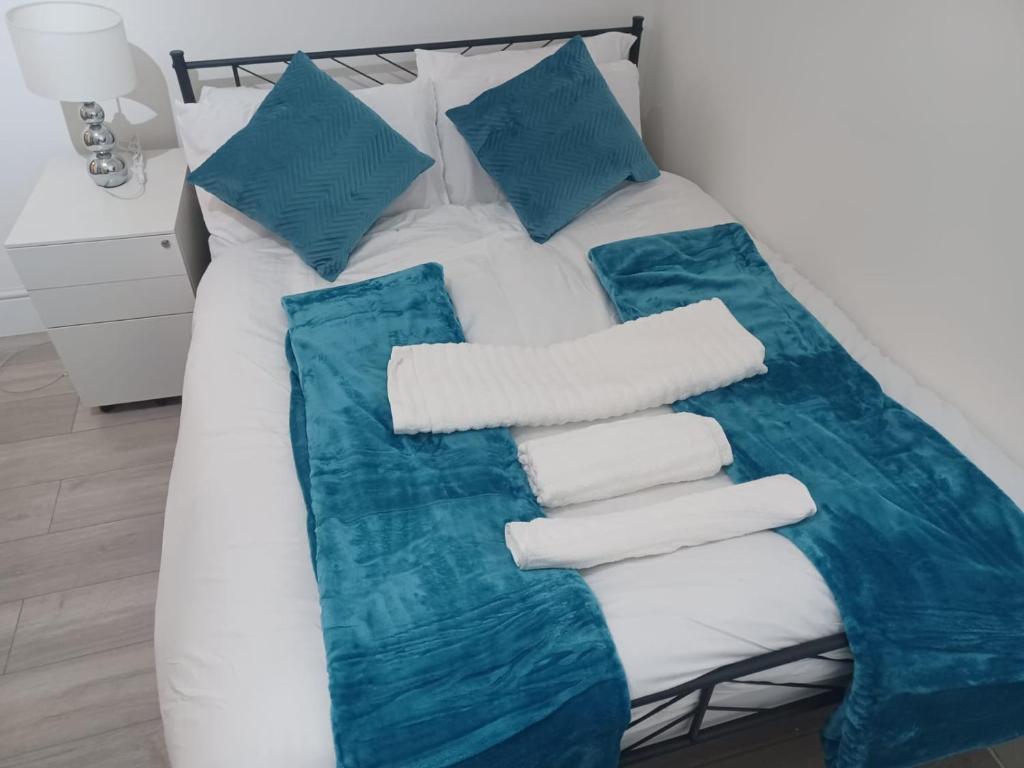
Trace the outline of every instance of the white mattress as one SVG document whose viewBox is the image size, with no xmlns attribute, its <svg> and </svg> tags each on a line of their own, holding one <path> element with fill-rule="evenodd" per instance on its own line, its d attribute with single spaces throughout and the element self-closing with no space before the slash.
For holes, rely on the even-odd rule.
<svg viewBox="0 0 1024 768">
<path fill-rule="evenodd" d="M 293 468 L 288 427 L 289 377 L 282 344 L 286 326 L 280 296 L 325 287 L 325 283 L 284 247 L 265 240 L 240 247 L 213 243 L 215 258 L 200 286 L 186 374 L 180 433 L 168 497 L 157 609 L 156 651 L 160 698 L 168 749 L 174 767 L 327 768 L 335 765 L 318 597 L 309 557 L 303 501 Z M 470 341 L 541 344 L 591 333 L 617 321 L 585 258 L 589 247 L 623 238 L 722 223 L 732 218 L 693 183 L 666 173 L 658 181 L 622 188 L 542 246 L 528 240 L 507 204 L 416 210 L 378 223 L 337 282 L 355 282 L 431 260 L 444 264 L 448 287 Z M 626 672 L 632 697 L 656 692 L 740 659 L 842 631 L 834 601 L 818 573 L 794 546 L 775 533 L 762 533 L 666 555 L 602 566 L 583 573 L 602 606 Z M 1019 502 L 1024 501 L 1024 475 L 951 407 L 921 387 L 868 343 L 840 311 L 762 244 L 758 246 L 783 282 L 897 398 L 936 426 Z M 722 476 L 698 483 L 667 487 L 556 512 L 575 515 L 626 507 L 729 482 Z M 748 704 L 777 702 L 785 688 L 723 687 L 722 695 Z M 818 680 L 835 672 L 831 664 L 810 661 L 795 665 L 788 679 Z M 551 430 L 523 430 L 517 437 Z"/>
</svg>

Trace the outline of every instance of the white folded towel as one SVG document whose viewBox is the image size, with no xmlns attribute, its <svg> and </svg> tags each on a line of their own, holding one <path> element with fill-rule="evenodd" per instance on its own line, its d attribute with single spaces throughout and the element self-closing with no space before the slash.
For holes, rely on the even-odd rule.
<svg viewBox="0 0 1024 768">
<path fill-rule="evenodd" d="M 521 569 L 560 568 L 582 569 L 625 559 L 668 553 L 677 549 L 740 536 L 795 523 L 815 513 L 817 508 L 805 486 L 790 475 L 777 475 L 745 483 L 690 495 L 643 508 L 588 517 L 538 518 L 528 522 L 512 522 L 505 525 L 505 540 L 515 562 Z"/>
<path fill-rule="evenodd" d="M 721 300 L 716 298 L 621 324 L 579 339 L 538 347 L 454 343 L 394 346 L 386 375 L 395 434 L 425 432 L 441 433 L 497 426 L 542 426 L 615 417 L 686 398 L 765 372 L 763 345 L 737 322 Z"/>
<path fill-rule="evenodd" d="M 539 502 L 546 507 L 555 507 L 617 496 L 664 484 L 702 479 L 713 475 L 733 460 L 731 448 L 723 430 L 715 419 L 688 413 L 672 413 L 601 424 L 523 442 L 518 449 L 519 460 L 527 474 L 532 489 Z"/>
</svg>

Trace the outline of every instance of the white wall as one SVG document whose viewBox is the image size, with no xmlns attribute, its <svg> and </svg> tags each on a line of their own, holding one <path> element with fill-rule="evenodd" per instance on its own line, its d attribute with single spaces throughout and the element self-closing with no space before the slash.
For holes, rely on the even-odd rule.
<svg viewBox="0 0 1024 768">
<path fill-rule="evenodd" d="M 629 25 L 631 15 L 660 0 L 518 0 L 511 2 L 472 0 L 296 0 L 290 2 L 243 0 L 94 0 L 117 10 L 124 16 L 128 39 L 137 47 L 135 61 L 140 80 L 138 90 L 120 103 L 131 126 L 118 119 L 112 123 L 121 140 L 136 133 L 147 149 L 177 145 L 170 110 L 169 93 L 178 94 L 167 52 L 182 47 L 190 59 L 253 54 L 366 46 L 595 27 Z M 3 139 L 4 167 L 0 195 L 0 242 L 5 240 L 46 159 L 60 152 L 70 152 L 80 130 L 76 105 L 60 105 L 32 95 L 24 88 L 5 27 L 0 33 L 0 129 Z M 37 330 L 40 326 L 25 293 L 4 252 L 0 248 L 0 336 Z M 0 0 L 1 12 L 26 0 Z M 109 120 L 115 111 L 113 102 L 103 102 Z"/>
<path fill-rule="evenodd" d="M 1017 0 L 679 0 L 666 3 L 659 25 L 663 51 L 649 82 L 645 129 L 662 165 L 696 180 L 762 239 L 794 261 L 800 270 L 842 306 L 873 341 L 921 380 L 956 404 L 1020 463 L 1024 463 L 1024 301 L 1024 9 Z"/>
<path fill-rule="evenodd" d="M 5 27 L 0 33 L 0 99 L 4 105 L 0 117 L 0 133 L 3 149 L 3 177 L 0 183 L 0 244 L 5 239 L 31 189 L 31 185 L 55 146 L 59 146 L 66 135 L 58 105 L 32 96 L 25 89 Z M 39 321 L 23 288 L 4 251 L 0 246 L 0 336 L 33 331 L 40 327 Z M 8 0 L 0 0 L 0 12 L 17 3 Z"/>
</svg>

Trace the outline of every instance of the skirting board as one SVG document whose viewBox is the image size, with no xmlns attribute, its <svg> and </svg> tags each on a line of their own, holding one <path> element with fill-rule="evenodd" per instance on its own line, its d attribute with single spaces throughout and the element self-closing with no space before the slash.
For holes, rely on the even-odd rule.
<svg viewBox="0 0 1024 768">
<path fill-rule="evenodd" d="M 27 295 L 10 297 L 0 297 L 0 337 L 18 335 L 37 332 L 45 330 L 32 304 L 31 300 Z"/>
</svg>

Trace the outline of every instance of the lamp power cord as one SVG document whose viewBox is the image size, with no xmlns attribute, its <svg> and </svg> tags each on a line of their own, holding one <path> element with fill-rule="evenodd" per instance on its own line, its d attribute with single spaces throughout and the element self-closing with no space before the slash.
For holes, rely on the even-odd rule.
<svg viewBox="0 0 1024 768">
<path fill-rule="evenodd" d="M 7 387 L 0 383 L 0 391 L 9 394 L 26 394 L 38 391 L 51 386 L 67 376 L 67 371 L 62 371 L 59 375 L 44 384 L 24 389 L 12 389 Z M 0 372 L 15 358 L 23 352 L 43 346 L 49 342 L 43 342 L 20 348 L 9 353 L 0 360 Z"/>
</svg>

